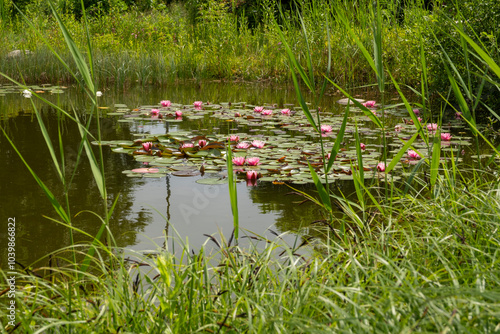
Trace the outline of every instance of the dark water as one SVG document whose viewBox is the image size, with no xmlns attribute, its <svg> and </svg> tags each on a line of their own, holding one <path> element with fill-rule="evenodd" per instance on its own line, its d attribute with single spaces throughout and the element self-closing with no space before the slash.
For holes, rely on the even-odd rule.
<svg viewBox="0 0 500 334">
<path fill-rule="evenodd" d="M 165 235 L 188 242 L 196 250 L 209 239 L 203 234 L 214 235 L 222 234 L 228 239 L 234 227 L 227 185 L 202 186 L 194 182 L 200 177 L 130 178 L 121 172 L 143 166 L 129 155 L 113 153 L 109 147 L 103 146 L 103 151 L 109 204 L 118 198 L 117 204 L 111 219 L 110 227 L 118 246 L 140 251 L 157 249 L 165 245 Z M 94 236 L 101 225 L 101 220 L 92 213 L 103 215 L 102 202 L 86 157 L 82 157 L 68 190 L 69 203 L 64 202 L 64 188 L 60 183 L 50 155 L 33 111 L 32 100 L 36 103 L 56 148 L 60 131 L 67 178 L 70 179 L 77 163 L 80 135 L 74 123 L 57 113 L 55 109 L 34 99 L 26 99 L 19 93 L 2 95 L 0 90 L 0 105 L 1 125 L 31 168 L 65 207 L 69 206 L 75 227 Z M 3 133 L 0 137 L 0 217 L 1 221 L 0 242 L 2 246 L 7 244 L 7 222 L 10 217 L 16 218 L 16 260 L 26 266 L 52 252 L 71 245 L 69 229 L 53 220 L 58 218 L 49 201 Z M 268 85 L 208 83 L 183 83 L 165 87 L 138 87 L 123 91 L 104 90 L 104 94 L 99 100 L 101 106 L 112 107 L 116 104 L 125 104 L 130 108 L 158 104 L 160 100 L 168 99 L 175 103 L 190 104 L 198 100 L 215 103 L 232 102 L 244 102 L 257 105 L 274 104 L 280 107 L 286 104 L 296 104 L 297 97 L 294 90 L 286 87 Z M 237 184 L 240 228 L 243 234 L 266 235 L 274 239 L 268 228 L 280 233 L 291 232 L 286 241 L 295 242 L 294 232 L 322 218 L 321 210 L 310 202 L 303 203 L 304 198 L 292 193 L 290 187 L 264 182 L 249 188 L 244 182 Z M 163 133 L 200 128 L 212 129 L 225 126 L 213 118 L 206 122 L 156 123 L 148 122 L 130 123 L 118 122 L 119 117 L 106 115 L 104 110 L 100 128 L 103 140 L 135 140 L 133 133 Z M 83 118 L 89 117 L 84 94 L 76 88 L 68 88 L 61 94 L 43 94 L 48 100 L 65 110 L 79 114 Z M 321 103 L 322 110 L 328 113 L 341 114 L 344 107 L 336 103 L 340 96 L 327 95 Z M 348 196 L 354 192 L 352 181 L 340 181 L 335 184 Z M 377 99 L 371 90 L 357 92 L 357 97 Z M 314 185 L 297 186 L 298 190 L 314 195 Z M 6 247 L 1 247 L 0 262 L 5 269 L 7 256 Z M 75 242 L 90 240 L 85 235 L 75 232 Z M 398 99 L 394 95 L 385 97 L 389 103 L 397 103 Z M 389 128 L 401 120 L 388 117 Z M 470 154 L 471 145 L 464 147 L 468 153 L 460 158 L 465 161 Z M 381 138 L 372 137 L 373 144 L 381 144 Z M 90 131 L 96 134 L 95 121 Z M 311 228 L 308 233 L 317 233 Z"/>
<path fill-rule="evenodd" d="M 187 178 L 170 176 L 161 179 L 129 178 L 121 171 L 142 166 L 128 155 L 112 153 L 109 147 L 103 147 L 108 193 L 110 203 L 119 196 L 111 221 L 111 229 L 119 246 L 140 250 L 153 250 L 164 244 L 164 235 L 175 236 L 187 240 L 192 247 L 198 248 L 208 240 L 204 234 L 212 235 L 222 233 L 228 239 L 233 229 L 233 223 L 227 185 L 208 186 L 195 183 L 196 177 Z M 7 245 L 7 221 L 10 216 L 16 218 L 16 257 L 19 262 L 26 265 L 54 251 L 70 245 L 69 229 L 48 218 L 59 219 L 49 201 L 3 134 L 0 138 L 0 218 L 4 227 L 0 234 L 1 245 Z M 294 90 L 281 87 L 235 84 L 206 83 L 202 84 L 181 84 L 160 88 L 151 87 L 131 89 L 125 92 L 104 91 L 100 104 L 111 107 L 115 104 L 126 104 L 131 107 L 156 104 L 164 98 L 177 103 L 190 104 L 196 100 L 217 102 L 242 101 L 252 104 L 275 103 L 280 106 L 287 103 L 295 103 L 296 97 Z M 248 187 L 243 182 L 237 185 L 240 227 L 258 234 L 270 234 L 266 231 L 269 227 L 278 232 L 295 231 L 300 227 L 322 218 L 319 209 L 310 203 L 298 204 L 304 199 L 296 195 L 286 195 L 292 191 L 287 186 L 262 183 L 255 187 Z M 64 189 L 58 180 L 56 171 L 34 114 L 30 99 L 25 99 L 19 94 L 8 94 L 0 97 L 2 126 L 35 173 L 66 207 L 63 198 Z M 102 215 L 102 203 L 87 160 L 83 156 L 77 169 L 69 190 L 69 204 L 74 226 L 92 235 L 96 234 L 102 222 L 89 211 Z M 55 147 L 57 147 L 58 123 L 61 127 L 66 170 L 69 179 L 76 163 L 80 136 L 77 128 L 69 119 L 59 119 L 54 109 L 36 101 Z M 117 122 L 117 117 L 103 117 L 101 121 L 103 140 L 133 139 L 132 132 L 166 132 L 162 125 L 154 129 Z M 65 110 L 77 112 L 85 117 L 85 105 L 83 93 L 74 88 L 67 88 L 63 94 L 43 95 L 48 99 Z M 333 102 L 338 98 L 327 97 L 322 105 L 336 113 L 338 105 Z M 6 256 L 3 248 L 0 254 L 0 262 L 4 268 Z M 75 242 L 89 239 L 81 234 L 75 233 Z M 312 186 L 300 186 L 301 191 L 312 192 Z"/>
</svg>

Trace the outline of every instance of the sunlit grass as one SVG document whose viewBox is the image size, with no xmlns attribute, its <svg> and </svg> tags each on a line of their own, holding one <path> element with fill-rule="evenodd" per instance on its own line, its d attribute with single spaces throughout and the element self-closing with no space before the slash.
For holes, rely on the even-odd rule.
<svg viewBox="0 0 500 334">
<path fill-rule="evenodd" d="M 416 166 L 430 166 L 430 179 L 419 180 L 415 168 L 401 188 L 386 182 L 384 200 L 376 200 L 366 188 L 362 169 L 355 173 L 358 204 L 331 194 L 311 168 L 323 207 L 329 210 L 323 237 L 298 239 L 292 247 L 278 236 L 274 241 L 255 234 L 244 248 L 238 241 L 238 231 L 228 238 L 222 235 L 211 237 L 197 253 L 180 241 L 181 249 L 156 249 L 149 255 L 113 247 L 113 236 L 108 233 L 106 243 L 99 240 L 108 225 L 114 206 L 107 203 L 102 152 L 94 156 L 89 146 L 88 126 L 71 113 L 57 109 L 79 126 L 81 137 L 79 160 L 85 149 L 103 200 L 103 209 L 96 216 L 102 223 L 102 229 L 90 244 L 74 244 L 47 256 L 48 265 L 35 263 L 21 270 L 16 280 L 17 325 L 22 333 L 111 332 L 150 333 L 227 332 L 271 333 L 338 332 L 346 333 L 449 332 L 494 333 L 500 331 L 500 185 L 497 172 L 490 174 L 485 170 L 459 171 L 453 163 L 442 162 L 439 139 L 432 142 L 433 152 Z M 333 41 L 343 34 L 351 36 L 363 57 L 353 60 L 367 76 L 364 80 L 376 82 L 384 93 L 384 60 L 392 54 L 385 53 L 384 38 L 391 35 L 390 25 L 382 23 L 380 10 L 364 13 L 353 7 L 343 8 L 340 19 L 324 30 L 321 2 L 312 2 L 320 7 L 308 8 L 298 28 L 289 22 L 281 26 L 276 24 L 263 27 L 266 34 L 235 29 L 236 22 L 219 7 L 206 8 L 207 17 L 196 30 L 184 28 L 182 20 L 170 18 L 181 30 L 176 40 L 186 39 L 182 47 L 152 46 L 128 37 L 123 41 L 129 48 L 114 59 L 85 37 L 84 30 L 68 17 L 58 18 L 71 58 L 46 51 L 52 42 L 46 37 L 46 49 L 38 48 L 32 38 L 24 47 L 35 49 L 35 55 L 11 61 L 1 69 L 2 73 L 36 78 L 40 68 L 32 65 L 34 59 L 59 59 L 59 64 L 46 77 L 65 75 L 82 86 L 96 111 L 96 84 L 111 80 L 119 87 L 134 79 L 144 84 L 182 77 L 206 78 L 227 76 L 240 66 L 242 56 L 254 61 L 241 72 L 254 73 L 253 66 L 268 65 L 257 75 L 288 73 L 291 67 L 299 101 L 312 126 L 320 127 L 321 119 L 310 112 L 301 94 L 298 78 L 316 95 L 315 77 L 326 63 L 314 54 L 324 51 L 325 35 Z M 62 140 L 51 141 L 40 118 L 40 127 L 63 186 L 68 188 L 72 180 L 66 178 Z M 87 233 L 72 226 L 67 197 L 57 199 L 45 184 L 32 173 L 70 233 Z M 498 76 L 498 66 L 483 48 L 467 39 L 462 30 L 457 30 L 467 53 L 466 42 Z M 387 166 L 387 174 L 415 139 L 415 134 Z M 264 57 L 280 45 L 286 49 L 287 62 L 276 56 Z M 427 64 L 420 39 L 415 48 L 420 66 Z M 124 14 L 131 22 L 117 22 L 136 34 L 133 14 Z M 331 59 L 343 59 L 347 54 L 332 47 L 328 54 Z M 385 127 L 367 108 L 361 110 L 380 127 Z M 331 153 L 333 162 L 343 136 L 341 132 Z M 233 192 L 234 226 L 238 228 L 236 196 Z M 448 72 L 455 94 L 460 99 L 459 86 Z M 92 34 L 103 21 L 88 22 Z M 391 81 L 397 88 L 401 80 L 391 71 Z M 249 56 L 241 52 L 242 42 L 248 42 Z M 356 76 L 353 69 L 344 83 L 353 83 Z M 357 156 L 360 160 L 359 137 L 356 133 Z M 356 28 L 348 24 L 353 18 L 360 24 Z M 37 22 L 36 29 L 54 22 Z M 333 208 L 342 212 L 341 218 L 333 214 Z M 422 87 L 423 105 L 428 92 Z M 227 40 L 231 41 L 222 47 L 215 44 Z M 476 131 L 475 122 L 468 122 L 471 129 Z M 69 38 L 75 32 L 82 40 Z M 331 161 L 325 162 L 324 169 L 331 168 Z M 5 316 L 6 308 L 0 308 L 0 315 Z M 375 46 L 372 51 L 367 45 L 373 41 Z M 26 72 L 16 72 L 26 64 Z M 407 109 L 411 108 L 401 93 Z M 424 72 L 418 82 L 428 75 Z"/>
<path fill-rule="evenodd" d="M 392 216 L 378 217 L 366 235 L 359 234 L 347 243 L 336 243 L 331 240 L 312 239 L 300 247 L 287 245 L 279 238 L 273 241 L 257 236 L 254 244 L 243 249 L 233 245 L 222 236 L 217 236 L 195 254 L 187 245 L 175 254 L 160 250 L 152 256 L 134 255 L 125 249 L 127 260 L 117 251 L 97 248 L 89 271 L 82 273 L 54 260 L 51 268 L 38 268 L 32 273 L 19 278 L 18 304 L 23 332 L 67 333 L 66 322 L 71 322 L 77 332 L 93 329 L 97 331 L 160 332 L 230 331 L 267 332 L 300 332 L 333 331 L 346 333 L 379 332 L 393 333 L 408 330 L 420 332 L 470 332 L 493 333 L 498 330 L 500 311 L 500 253 L 498 249 L 500 221 L 500 195 L 498 182 L 480 184 L 470 181 L 456 185 L 468 189 L 465 196 L 453 200 L 447 183 L 438 181 L 440 195 L 432 202 L 419 197 L 400 200 Z M 68 296 L 74 296 L 72 318 L 67 315 Z M 46 273 L 43 279 L 35 275 Z"/>
</svg>

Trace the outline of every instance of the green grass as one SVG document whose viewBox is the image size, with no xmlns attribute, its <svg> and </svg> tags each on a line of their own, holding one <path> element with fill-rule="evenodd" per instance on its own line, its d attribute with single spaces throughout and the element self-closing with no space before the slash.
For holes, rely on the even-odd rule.
<svg viewBox="0 0 500 334">
<path fill-rule="evenodd" d="M 278 9 L 270 1 L 262 10 L 268 18 L 251 30 L 245 23 L 244 17 L 229 12 L 217 1 L 206 1 L 195 24 L 187 18 L 187 7 L 181 3 L 174 3 L 164 9 L 142 12 L 136 9 L 122 11 L 112 7 L 109 13 L 89 18 L 89 27 L 95 58 L 95 76 L 99 83 L 113 82 L 120 86 L 125 82 L 130 83 L 162 84 L 170 82 L 174 79 L 204 79 L 221 78 L 233 80 L 269 80 L 281 82 L 290 81 L 288 62 L 277 28 L 272 22 L 272 18 L 279 16 Z M 358 8 L 346 8 L 343 1 L 335 0 L 330 8 L 325 1 L 314 1 L 315 5 L 301 8 L 304 26 L 308 32 L 309 50 L 304 49 L 305 42 L 298 16 L 292 11 L 282 23 L 286 39 L 294 52 L 301 59 L 306 59 L 310 53 L 316 76 L 321 77 L 328 62 L 328 47 L 332 52 L 331 78 L 344 87 L 371 83 L 375 77 L 354 40 L 347 38 L 346 26 L 339 19 L 339 13 L 346 12 L 348 20 L 354 20 L 353 30 L 363 42 L 371 41 L 371 23 L 368 15 L 371 2 L 366 0 L 360 2 Z M 47 56 L 46 45 L 30 31 L 22 20 L 6 21 L 0 37 L 3 46 L 0 57 L 15 49 L 27 49 L 36 52 L 27 59 L 19 59 L 19 67 L 27 78 L 34 81 L 41 76 L 46 82 L 72 81 L 60 73 Z M 385 51 L 392 67 L 400 69 L 393 75 L 409 84 L 418 82 L 415 64 L 418 59 L 418 41 L 415 36 L 415 28 L 405 23 L 385 26 Z M 45 14 L 43 4 L 27 7 L 27 15 L 36 27 L 56 50 L 64 49 L 64 42 L 56 22 Z M 68 13 L 61 18 L 80 46 L 86 43 L 85 30 L 82 24 Z M 2 71 L 17 79 L 19 74 L 15 62 L 9 61 L 3 65 Z M 412 22 L 422 20 L 426 12 L 414 4 Z M 324 32 L 326 27 L 325 14 L 329 13 L 330 43 Z M 396 19 L 388 9 L 386 18 L 392 22 Z"/>
<path fill-rule="evenodd" d="M 222 235 L 209 238 L 198 253 L 179 241 L 181 249 L 158 249 L 148 255 L 114 247 L 113 236 L 108 232 L 106 242 L 101 241 L 115 206 L 107 203 L 102 153 L 93 154 L 89 147 L 88 125 L 70 112 L 56 109 L 78 125 L 82 137 L 77 160 L 87 155 L 104 204 L 96 216 L 103 226 L 91 243 L 71 245 L 44 258 L 23 270 L 16 277 L 17 329 L 2 326 L 0 332 L 47 333 L 138 333 L 142 332 L 161 333 L 207 332 L 212 333 L 307 333 L 326 332 L 359 333 L 437 332 L 444 333 L 500 333 L 500 184 L 497 173 L 489 173 L 488 168 L 458 171 L 452 156 L 450 162 L 442 162 L 439 140 L 429 141 L 434 150 L 416 166 L 401 187 L 386 181 L 382 190 L 378 184 L 367 187 L 361 170 L 355 174 L 357 204 L 328 191 L 312 168 L 320 199 L 308 198 L 327 211 L 326 227 L 305 232 L 293 245 L 287 245 L 280 236 L 273 241 L 250 233 L 252 243 L 244 244 L 236 229 L 229 239 Z M 119 86 L 138 79 L 144 84 L 191 76 L 197 79 L 208 77 L 232 77 L 229 73 L 243 64 L 240 57 L 245 56 L 248 73 L 256 71 L 249 59 L 261 65 L 262 78 L 271 73 L 292 76 L 298 96 L 311 124 L 320 127 L 321 119 L 311 114 L 303 99 L 297 78 L 301 78 L 318 102 L 324 91 L 317 95 L 315 82 L 324 68 L 332 69 L 329 80 L 336 88 L 358 82 L 357 71 L 367 71 L 361 82 L 377 82 L 383 92 L 387 71 L 415 121 L 415 116 L 399 88 L 406 80 L 404 69 L 391 58 L 393 47 L 387 41 L 400 26 L 388 24 L 397 16 L 382 16 L 380 10 L 363 12 L 363 7 L 349 7 L 350 3 L 335 1 L 338 20 L 323 20 L 324 2 L 317 1 L 280 26 L 274 23 L 260 27 L 266 33 L 239 28 L 234 18 L 214 2 L 203 8 L 204 18 L 196 27 L 182 21 L 184 8 L 176 3 L 167 16 L 153 12 L 147 16 L 135 11 L 118 14 L 114 24 L 101 17 L 81 25 L 68 16 L 59 17 L 59 29 L 49 20 L 36 21 L 35 31 L 40 31 L 47 44 L 37 49 L 37 37 L 27 36 L 26 47 L 36 51 L 35 55 L 2 65 L 3 78 L 36 78 L 40 70 L 36 56 L 54 60 L 48 78 L 57 74 L 80 84 L 96 112 L 95 91 L 107 80 Z M 491 145 L 476 127 L 474 118 L 465 112 L 469 102 L 460 94 L 478 78 L 499 88 L 497 78 L 489 77 L 488 70 L 498 76 L 498 63 L 485 45 L 474 41 L 458 26 L 448 37 L 467 55 L 466 65 L 484 69 L 478 72 L 467 71 L 467 80 L 456 79 L 452 71 L 445 72 L 471 129 Z M 177 39 L 185 38 L 186 44 L 154 46 L 148 39 L 119 40 L 130 47 L 114 54 L 101 48 L 94 38 L 97 30 L 115 24 L 124 32 L 147 24 L 151 18 L 178 29 Z M 39 124 L 62 185 L 67 189 L 76 170 L 65 172 L 62 140 L 49 137 L 40 118 Z M 342 60 L 342 48 L 327 47 L 327 63 L 316 55 L 325 38 L 333 43 L 340 41 L 340 36 L 351 36 L 359 55 L 345 59 L 345 66 L 336 68 L 336 61 Z M 67 197 L 57 198 L 34 172 L 32 173 L 70 233 L 87 233 L 72 226 Z M 421 33 L 415 46 L 416 66 L 425 67 L 428 61 Z M 450 52 L 443 50 L 443 65 L 459 69 Z M 283 45 L 283 55 L 270 56 L 265 52 L 269 45 Z M 430 180 L 418 178 L 417 168 L 430 169 Z M 12 41 L 19 37 L 9 29 L 3 31 L 2 39 Z M 232 193 L 234 224 L 238 229 L 236 195 Z M 337 153 L 340 134 L 329 161 L 323 167 L 329 169 Z M 464 94 L 481 101 L 481 95 L 468 88 Z M 395 157 L 401 156 L 416 138 L 415 134 Z M 429 92 L 425 83 L 421 89 L 423 105 Z M 339 69 L 349 74 L 340 82 L 335 71 Z M 422 83 L 429 74 L 424 70 L 415 80 Z M 249 52 L 241 52 L 241 41 L 248 41 Z M 221 32 L 233 33 L 234 39 L 221 38 Z M 65 45 L 72 51 L 61 54 L 63 35 Z M 98 126 L 96 141 L 99 137 L 99 117 L 90 117 Z M 385 126 L 376 117 L 370 117 L 380 128 Z M 0 314 L 5 319 L 7 308 L 1 307 Z M 394 158 L 387 169 L 392 169 L 398 159 Z"/>
<path fill-rule="evenodd" d="M 500 328 L 500 257 L 498 231 L 500 227 L 500 184 L 496 182 L 478 184 L 477 180 L 485 176 L 478 174 L 477 179 L 458 183 L 456 187 L 469 189 L 458 199 L 454 199 L 447 182 L 438 181 L 439 194 L 432 202 L 423 197 L 401 199 L 391 216 L 377 217 L 364 233 L 355 232 L 347 242 L 336 243 L 329 239 L 312 239 L 302 247 L 286 245 L 280 238 L 269 240 L 256 236 L 260 241 L 244 248 L 229 245 L 227 240 L 220 236 L 220 249 L 211 241 L 194 255 L 187 244 L 175 254 L 164 250 L 150 257 L 139 254 L 125 261 L 119 249 L 97 248 L 89 271 L 81 273 L 63 260 L 64 251 L 56 255 L 59 265 L 37 269 L 18 278 L 18 302 L 22 332 L 66 333 L 71 322 L 74 332 L 169 332 L 249 332 L 253 333 L 334 331 L 344 333 L 449 332 L 496 333 Z M 72 298 L 72 315 L 68 314 L 68 298 Z M 44 279 L 34 276 L 45 273 Z M 131 251 L 123 250 L 129 258 Z"/>
</svg>

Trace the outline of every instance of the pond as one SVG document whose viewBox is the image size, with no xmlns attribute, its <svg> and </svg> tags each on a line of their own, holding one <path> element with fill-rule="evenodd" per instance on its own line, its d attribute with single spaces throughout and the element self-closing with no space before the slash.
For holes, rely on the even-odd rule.
<svg viewBox="0 0 500 334">
<path fill-rule="evenodd" d="M 227 84 L 216 82 L 182 83 L 166 87 L 136 87 L 123 91 L 106 90 L 100 98 L 102 139 L 108 146 L 103 145 L 108 193 L 110 204 L 119 196 L 111 222 L 111 228 L 119 246 L 137 250 L 154 250 L 164 245 L 164 234 L 186 240 L 195 250 L 208 240 L 207 235 L 223 234 L 228 239 L 233 229 L 233 223 L 228 188 L 225 183 L 223 149 L 217 148 L 217 143 L 225 142 L 230 135 L 237 135 L 239 141 L 251 144 L 248 150 L 234 150 L 235 156 L 261 158 L 257 166 L 249 166 L 248 158 L 239 168 L 258 171 L 260 179 L 256 182 L 241 182 L 237 184 L 240 228 L 244 229 L 243 234 L 270 235 L 269 228 L 277 233 L 294 232 L 323 218 L 319 207 L 297 195 L 286 184 L 309 194 L 315 194 L 315 187 L 308 178 L 306 158 L 320 162 L 318 135 L 309 127 L 296 103 L 297 97 L 293 89 L 279 86 L 248 84 Z M 17 261 L 25 265 L 70 244 L 68 229 L 45 217 L 56 217 L 50 203 L 7 140 L 2 136 L 0 150 L 3 162 L 0 168 L 0 215 L 4 221 L 15 216 L 17 224 Z M 33 112 L 32 100 L 38 105 L 47 128 L 56 145 L 59 123 L 62 133 L 66 171 L 70 176 L 76 163 L 79 139 L 78 129 L 71 121 L 59 117 L 55 110 L 33 99 L 24 98 L 17 90 L 14 94 L 7 86 L 0 87 L 0 101 L 2 125 L 28 163 L 41 179 L 58 197 L 65 191 L 57 181 L 56 172 Z M 355 190 L 349 172 L 356 155 L 353 123 L 357 123 L 361 138 L 366 147 L 363 151 L 364 166 L 371 177 L 381 178 L 376 169 L 383 148 L 381 132 L 358 109 L 353 111 L 342 147 L 342 160 L 336 167 L 335 189 L 350 197 Z M 101 223 L 89 211 L 98 211 L 101 203 L 98 190 L 86 159 L 82 159 L 69 190 L 69 203 L 75 226 L 94 236 Z M 443 122 L 443 130 L 451 133 L 453 139 L 443 146 L 444 153 L 453 151 L 459 162 L 471 163 L 472 141 L 462 122 L 449 116 Z M 48 86 L 39 88 L 40 94 L 65 110 L 74 111 L 84 117 L 89 117 L 82 92 L 74 88 Z M 400 138 L 408 140 L 412 133 L 403 120 L 410 118 L 402 106 L 389 110 L 385 123 L 390 130 L 388 154 L 402 146 Z M 333 129 L 323 132 L 329 153 L 335 139 L 335 132 L 340 125 L 346 107 L 336 102 L 341 96 L 327 95 L 321 103 L 322 114 Z M 268 117 L 255 114 L 254 106 L 263 106 L 274 113 Z M 411 167 L 415 161 L 405 156 L 398 169 Z M 197 142 L 204 139 L 214 150 L 202 150 Z M 261 150 L 251 145 L 254 140 L 261 140 L 266 146 Z M 368 90 L 357 94 L 362 99 L 374 98 Z M 198 110 L 192 106 L 194 101 L 204 101 L 203 107 Z M 172 100 L 172 106 L 162 107 L 159 101 Z M 279 114 L 282 108 L 291 109 L 293 115 Z M 193 148 L 179 149 L 184 143 L 194 143 Z M 393 94 L 386 99 L 392 103 L 398 103 Z M 0 240 L 5 244 L 6 232 L 2 230 Z M 86 239 L 82 235 L 76 234 L 76 242 Z M 162 119 L 150 111 L 156 107 Z M 180 109 L 183 114 L 176 119 L 174 113 Z M 141 146 L 150 141 L 154 149 Z M 421 142 L 414 146 L 425 150 L 425 145 Z M 160 173 L 141 173 L 141 171 L 155 171 Z M 222 181 L 208 184 L 210 179 Z M 244 181 L 244 172 L 238 176 Z"/>
</svg>

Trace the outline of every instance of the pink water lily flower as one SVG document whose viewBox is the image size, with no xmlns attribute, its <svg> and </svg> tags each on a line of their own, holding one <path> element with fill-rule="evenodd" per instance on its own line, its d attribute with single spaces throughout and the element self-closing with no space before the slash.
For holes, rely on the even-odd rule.
<svg viewBox="0 0 500 334">
<path fill-rule="evenodd" d="M 171 105 L 171 101 L 167 100 L 163 100 L 160 102 L 163 107 L 169 107 Z"/>
<path fill-rule="evenodd" d="M 282 109 L 281 112 L 282 115 L 290 115 L 291 112 L 290 109 Z"/>
<path fill-rule="evenodd" d="M 362 103 L 362 105 L 368 108 L 372 108 L 375 107 L 376 103 L 376 101 L 367 101 L 364 103 Z"/>
<path fill-rule="evenodd" d="M 239 136 L 235 135 L 230 135 L 229 137 L 229 141 L 231 142 L 235 142 L 239 141 Z"/>
<path fill-rule="evenodd" d="M 194 107 L 202 107 L 203 103 L 202 101 L 196 101 L 193 103 Z"/>
<path fill-rule="evenodd" d="M 257 157 L 246 158 L 246 163 L 250 166 L 255 166 L 259 165 L 259 160 L 261 160 Z"/>
<path fill-rule="evenodd" d="M 455 115 L 455 119 L 459 120 L 460 119 L 462 118 L 462 112 L 456 112 Z"/>
<path fill-rule="evenodd" d="M 142 145 L 143 149 L 147 152 L 151 151 L 152 147 L 153 147 L 153 143 L 151 142 L 144 142 L 146 143 L 142 143 Z"/>
<path fill-rule="evenodd" d="M 151 115 L 153 116 L 157 116 L 159 114 L 159 110 L 157 109 L 151 109 L 150 114 Z"/>
<path fill-rule="evenodd" d="M 264 107 L 260 106 L 256 106 L 254 109 L 255 112 L 261 113 L 264 109 Z"/>
<path fill-rule="evenodd" d="M 436 131 L 438 127 L 439 126 L 435 123 L 429 123 L 431 124 L 427 124 L 427 129 L 430 131 Z"/>
<path fill-rule="evenodd" d="M 239 112 L 235 112 L 234 116 L 237 117 L 241 117 L 241 114 Z"/>
<path fill-rule="evenodd" d="M 244 165 L 245 161 L 245 157 L 236 157 L 232 158 L 232 161 L 234 165 L 240 166 Z"/>
<path fill-rule="evenodd" d="M 178 110 L 175 112 L 175 116 L 177 117 L 181 117 L 182 115 L 182 111 Z"/>
<path fill-rule="evenodd" d="M 242 142 L 238 143 L 235 147 L 238 149 L 248 149 L 251 145 L 250 143 L 246 142 Z"/>
<path fill-rule="evenodd" d="M 417 117 L 417 120 L 420 122 L 422 122 L 422 118 L 421 117 Z"/>
<path fill-rule="evenodd" d="M 361 150 L 365 150 L 366 146 L 364 143 L 360 143 L 360 146 Z"/>
<path fill-rule="evenodd" d="M 258 177 L 258 172 L 253 170 L 249 170 L 251 171 L 247 171 L 246 174 L 247 179 L 252 180 L 256 180 Z"/>
<path fill-rule="evenodd" d="M 263 148 L 265 144 L 265 142 L 263 141 L 258 140 L 254 140 L 253 142 L 252 140 L 252 146 L 256 147 L 257 148 Z"/>
<path fill-rule="evenodd" d="M 192 143 L 182 143 L 181 148 L 193 148 L 194 146 L 194 144 Z"/>
<path fill-rule="evenodd" d="M 265 116 L 268 116 L 272 114 L 272 110 L 266 109 L 262 111 L 261 114 Z"/>
<path fill-rule="evenodd" d="M 198 146 L 201 148 L 205 147 L 207 145 L 207 141 L 205 140 L 199 140 L 198 142 Z"/>
<path fill-rule="evenodd" d="M 441 133 L 441 139 L 444 141 L 450 141 L 452 136 L 451 135 L 450 133 Z"/>
<path fill-rule="evenodd" d="M 386 168 L 385 164 L 384 162 L 380 162 L 379 164 L 378 162 L 377 169 L 380 172 L 384 172 Z"/>
<path fill-rule="evenodd" d="M 321 132 L 328 133 L 326 132 L 330 132 L 332 131 L 332 127 L 329 125 L 321 125 Z"/>
<path fill-rule="evenodd" d="M 419 115 L 420 114 L 420 110 L 418 109 L 413 109 L 413 113 L 416 115 Z"/>
<path fill-rule="evenodd" d="M 412 159 L 420 159 L 420 155 L 415 151 L 413 150 L 409 150 L 407 153 L 408 157 Z"/>
</svg>

